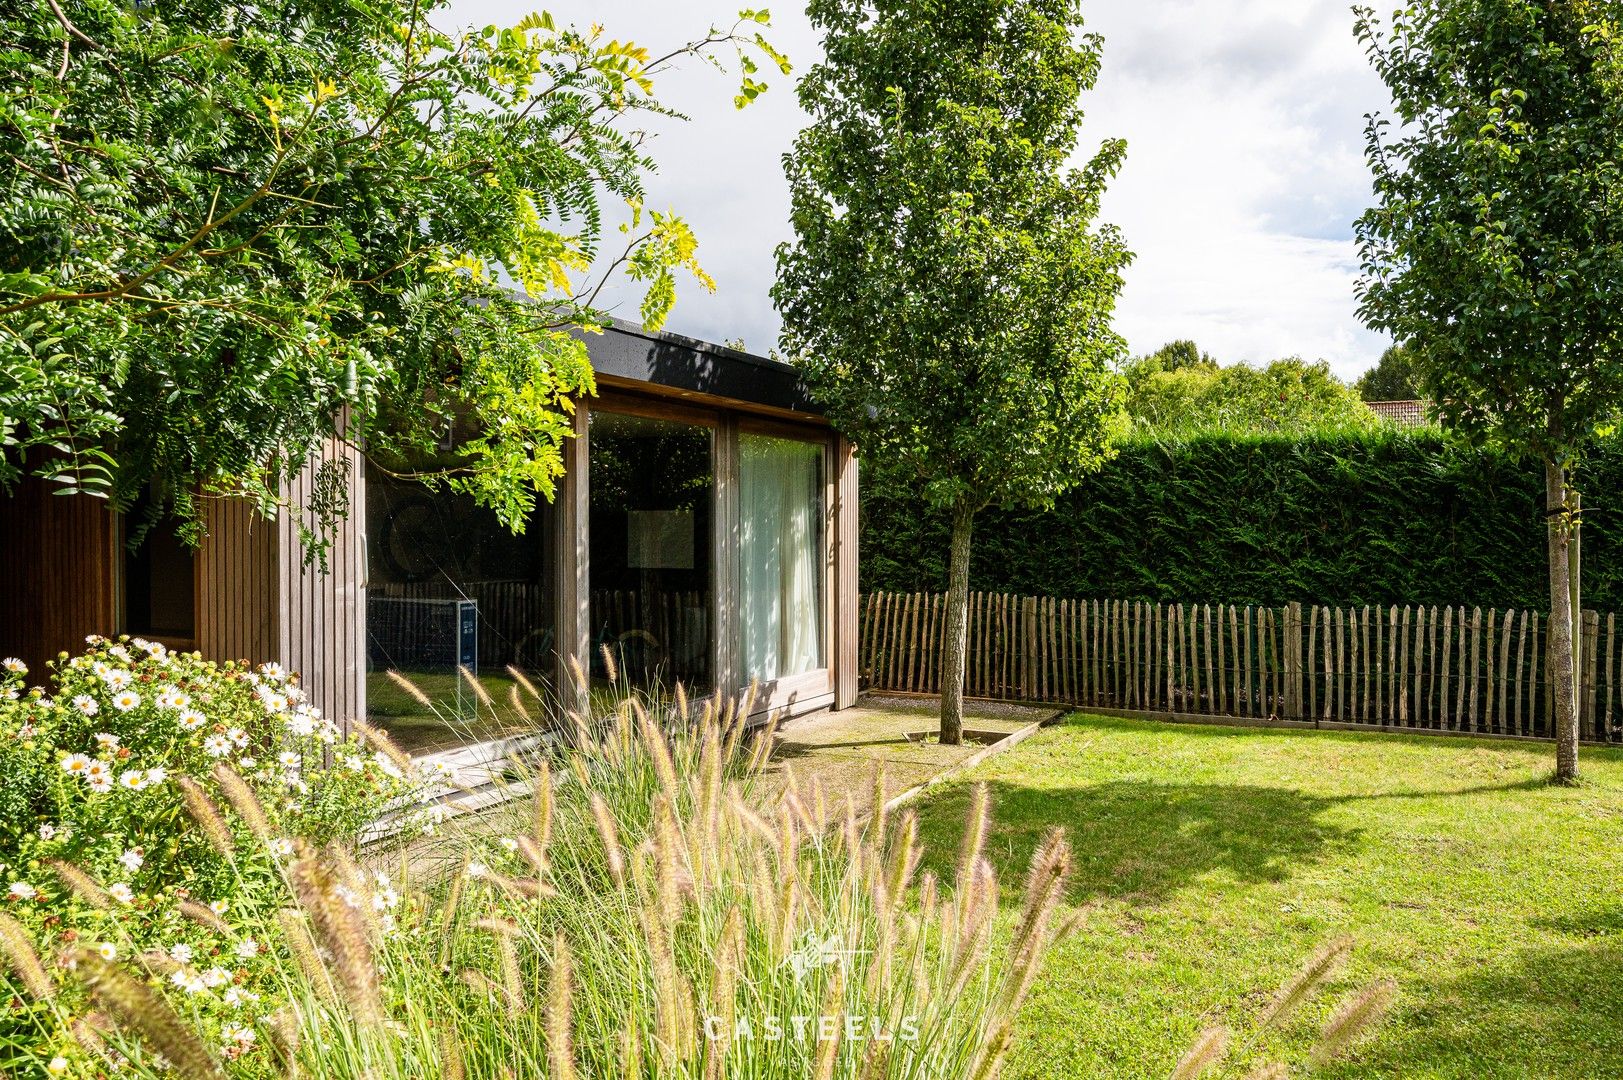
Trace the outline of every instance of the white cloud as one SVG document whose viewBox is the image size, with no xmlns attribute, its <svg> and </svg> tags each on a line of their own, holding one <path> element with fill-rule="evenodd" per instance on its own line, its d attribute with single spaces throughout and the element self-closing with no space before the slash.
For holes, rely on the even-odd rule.
<svg viewBox="0 0 1623 1080">
<path fill-rule="evenodd" d="M 1103 137 L 1126 137 L 1129 156 L 1104 205 L 1105 219 L 1120 225 L 1138 259 L 1128 273 L 1117 324 L 1136 352 L 1185 336 L 1225 361 L 1294 355 L 1327 359 L 1345 377 L 1372 364 L 1386 343 L 1357 322 L 1353 289 L 1358 272 L 1350 225 L 1368 198 L 1361 116 L 1387 101 L 1352 34 L 1352 15 L 1341 0 L 1083 0 L 1087 29 L 1105 34 L 1104 70 L 1098 89 L 1083 102 L 1088 112 L 1079 153 L 1086 155 Z M 715 295 L 684 284 L 670 329 L 714 340 L 740 337 L 761 353 L 775 343 L 779 323 L 770 301 L 775 245 L 788 238 L 787 195 L 779 161 L 803 123 L 790 80 L 774 77 L 771 90 L 742 113 L 732 108 L 733 81 L 702 64 L 689 63 L 657 85 L 662 98 L 693 119 L 650 124 L 661 172 L 649 182 L 651 206 L 678 209 L 701 237 L 700 260 L 718 281 Z M 611 4 L 558 0 L 547 6 L 560 20 L 605 23 L 611 35 L 666 48 L 731 18 L 739 5 L 717 0 L 616 0 Z M 773 39 L 802 71 L 818 57 L 817 39 L 799 8 L 774 5 Z M 468 23 L 515 21 L 524 11 L 493 0 L 452 0 L 450 19 Z M 635 318 L 635 299 L 622 296 L 620 314 Z"/>
</svg>

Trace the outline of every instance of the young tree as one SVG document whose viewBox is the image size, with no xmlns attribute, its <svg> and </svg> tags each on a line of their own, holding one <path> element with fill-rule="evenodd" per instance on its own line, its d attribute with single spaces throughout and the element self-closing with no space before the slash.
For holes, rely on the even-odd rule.
<svg viewBox="0 0 1623 1080">
<path fill-rule="evenodd" d="M 1367 148 L 1378 202 L 1356 224 L 1365 272 L 1361 287 L 1361 316 L 1412 347 L 1424 386 L 1447 425 L 1471 440 L 1496 442 L 1542 463 L 1545 478 L 1551 613 L 1549 655 L 1554 694 L 1558 781 L 1576 779 L 1579 727 L 1574 680 L 1570 550 L 1577 523 L 1574 477 L 1586 447 L 1623 403 L 1623 173 L 1623 23 L 1615 4 L 1576 0 L 1427 0 L 1398 11 L 1387 26 L 1360 8 L 1356 30 L 1393 95 L 1401 125 L 1393 132 L 1378 116 L 1369 123 Z"/>
<path fill-rule="evenodd" d="M 867 466 L 900 471 L 952 519 L 950 576 L 943 663 L 942 741 L 960 742 L 970 551 L 974 515 L 987 505 L 1046 505 L 1110 455 L 1108 429 L 1120 406 L 1116 365 L 1126 352 L 1110 321 L 1129 254 L 1115 228 L 1094 226 L 1103 187 L 1122 162 L 1125 143 L 1110 141 L 1080 169 L 1069 166 L 1083 115 L 1077 98 L 1096 82 L 1102 45 L 1097 35 L 1079 35 L 1078 0 L 976 0 L 950 5 L 922 5 L 910 0 L 812 0 L 808 14 L 823 34 L 824 60 L 799 84 L 800 101 L 813 120 L 786 157 L 796 241 L 779 248 L 775 299 L 784 319 L 783 343 L 835 424 L 854 440 Z"/>
<path fill-rule="evenodd" d="M 694 259 L 695 238 L 678 216 L 643 212 L 644 179 L 653 166 L 634 123 L 662 109 L 652 81 L 676 59 L 735 50 L 744 72 L 739 104 L 759 94 L 756 57 L 787 65 L 759 33 L 766 14 L 753 12 L 660 58 L 596 29 L 578 31 L 536 14 L 511 27 L 441 30 L 446 0 L 263 0 L 254 4 L 156 0 L 136 4 L 45 0 L 8 6 L 0 14 L 0 79 L 6 85 L 0 130 L 0 486 L 27 470 L 125 503 L 152 484 L 154 514 L 172 508 L 196 536 L 200 495 L 245 494 L 273 513 L 284 482 L 321 438 L 338 433 L 376 450 L 432 449 L 454 419 L 476 430 L 453 467 L 427 477 L 458 485 L 516 529 L 559 474 L 570 399 L 594 386 L 580 334 L 600 324 L 588 269 L 598 257 L 646 288 L 642 318 L 657 326 L 674 301 L 674 272 L 705 276 Z M 609 248 L 617 203 L 631 221 Z"/>
</svg>

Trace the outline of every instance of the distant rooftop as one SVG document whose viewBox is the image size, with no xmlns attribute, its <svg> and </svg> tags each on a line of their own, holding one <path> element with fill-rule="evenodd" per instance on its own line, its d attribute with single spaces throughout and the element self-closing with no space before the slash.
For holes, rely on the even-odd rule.
<svg viewBox="0 0 1623 1080">
<path fill-rule="evenodd" d="M 1385 401 L 1367 402 L 1368 407 L 1378 416 L 1400 427 L 1422 427 L 1428 424 L 1426 412 L 1429 402 L 1422 400 L 1409 401 Z"/>
</svg>

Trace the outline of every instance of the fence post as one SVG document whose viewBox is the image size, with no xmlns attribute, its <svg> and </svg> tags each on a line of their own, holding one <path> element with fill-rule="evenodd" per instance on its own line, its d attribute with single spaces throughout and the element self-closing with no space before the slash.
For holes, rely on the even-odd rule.
<svg viewBox="0 0 1623 1080">
<path fill-rule="evenodd" d="M 1037 628 L 1037 602 L 1035 597 L 1022 597 L 1021 674 L 1021 696 L 1029 701 L 1036 693 Z"/>
</svg>

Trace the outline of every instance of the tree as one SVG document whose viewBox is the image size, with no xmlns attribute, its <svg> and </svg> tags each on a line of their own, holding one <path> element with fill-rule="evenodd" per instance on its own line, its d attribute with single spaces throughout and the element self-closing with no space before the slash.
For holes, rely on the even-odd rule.
<svg viewBox="0 0 1623 1080">
<path fill-rule="evenodd" d="M 1201 365 L 1165 369 L 1158 353 L 1126 365 L 1126 410 L 1134 428 L 1162 437 L 1181 438 L 1212 432 L 1299 435 L 1325 431 L 1369 430 L 1378 426 L 1379 420 L 1351 388 L 1336 378 L 1325 361 L 1309 363 L 1295 357 L 1277 360 L 1261 368 L 1240 364 L 1223 367 Z"/>
<path fill-rule="evenodd" d="M 284 483 L 322 438 L 338 434 L 375 454 L 432 450 L 452 424 L 472 432 L 449 467 L 423 475 L 466 491 L 516 529 L 560 474 L 571 399 L 594 388 L 581 334 L 599 327 L 593 260 L 642 285 L 644 322 L 657 326 L 671 309 L 677 271 L 710 283 L 694 258 L 696 239 L 678 216 L 644 210 L 644 178 L 653 166 L 634 121 L 663 109 L 652 81 L 676 59 L 735 50 L 744 73 L 739 105 L 761 93 L 756 57 L 788 66 L 759 33 L 767 15 L 746 10 L 737 22 L 657 58 L 639 46 L 530 15 L 512 28 L 436 29 L 443 1 L 272 0 L 251 4 L 156 0 L 135 4 L 49 0 L 8 6 L 0 16 L 4 185 L 0 187 L 0 484 L 29 471 L 125 505 L 151 485 L 154 515 L 172 509 L 196 539 L 201 496 L 246 495 L 274 513 Z M 607 250 L 615 204 L 629 206 L 613 250 Z"/>
<path fill-rule="evenodd" d="M 1193 340 L 1181 339 L 1164 345 L 1153 353 L 1130 362 L 1132 366 L 1143 369 L 1152 367 L 1156 370 L 1168 372 L 1196 368 L 1216 369 L 1219 365 L 1210 355 L 1201 351 Z"/>
<path fill-rule="evenodd" d="M 1359 378 L 1356 388 L 1363 401 L 1413 401 L 1424 397 L 1424 390 L 1414 355 L 1402 345 L 1393 345 L 1386 349 L 1375 367 L 1367 371 Z"/>
<path fill-rule="evenodd" d="M 1550 646 L 1559 781 L 1576 779 L 1579 732 L 1574 683 L 1570 548 L 1578 525 L 1574 479 L 1586 449 L 1623 402 L 1623 173 L 1623 24 L 1615 5 L 1578 0 L 1429 0 L 1398 11 L 1386 27 L 1366 8 L 1358 12 L 1357 32 L 1394 97 L 1400 127 L 1372 117 L 1367 135 L 1377 203 L 1356 223 L 1364 270 L 1360 289 L 1362 318 L 1413 347 L 1421 378 L 1444 423 L 1471 441 L 1496 443 L 1541 463 L 1545 478 L 1551 613 Z"/>
<path fill-rule="evenodd" d="M 899 0 L 812 0 L 808 15 L 823 34 L 824 60 L 800 82 L 799 99 L 812 120 L 785 159 L 796 241 L 780 247 L 774 298 L 784 318 L 783 345 L 836 425 L 854 440 L 866 464 L 907 475 L 929 503 L 951 513 L 950 591 L 943 657 L 942 741 L 960 742 L 970 546 L 975 513 L 990 505 L 1044 506 L 1110 455 L 1108 433 L 1121 399 L 1114 369 L 1126 352 L 1110 321 L 1129 254 L 1114 227 L 1093 227 L 1102 190 L 1123 159 L 1125 144 L 1110 140 L 1079 170 L 1068 166 L 1083 116 L 1077 98 L 1096 81 L 1102 43 L 1096 35 L 1081 35 L 1077 0 L 979 0 L 946 6 Z"/>
</svg>

